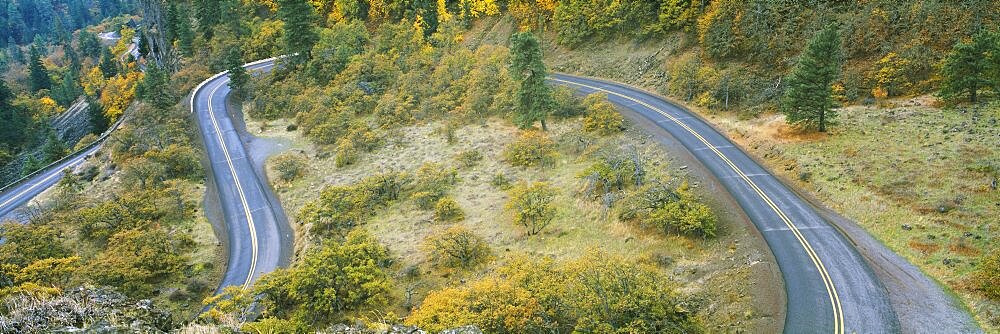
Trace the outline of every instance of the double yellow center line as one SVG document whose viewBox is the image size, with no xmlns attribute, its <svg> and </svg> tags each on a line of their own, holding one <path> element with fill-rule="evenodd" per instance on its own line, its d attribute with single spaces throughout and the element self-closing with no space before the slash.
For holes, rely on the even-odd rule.
<svg viewBox="0 0 1000 334">
<path fill-rule="evenodd" d="M 232 176 L 245 214 L 247 218 L 247 224 L 251 237 L 251 246 L 252 254 L 250 268 L 241 289 L 247 289 L 251 285 L 258 260 L 258 251 L 259 249 L 257 237 L 257 233 L 252 214 L 238 175 L 235 168 L 226 143 L 223 136 L 214 113 L 213 102 L 216 92 L 225 84 L 219 84 L 209 93 L 208 102 L 208 111 L 220 145 Z"/>
<path fill-rule="evenodd" d="M 583 87 L 613 95 L 629 100 L 652 110 L 666 117 L 680 126 L 704 144 L 719 157 L 741 177 L 782 220 L 799 242 L 817 269 L 820 275 L 828 294 L 833 312 L 834 326 L 834 334 L 844 334 L 844 321 L 841 303 L 835 286 L 823 263 L 808 241 L 792 221 L 788 217 L 755 182 L 724 154 L 697 132 L 679 119 L 652 105 L 631 97 L 601 88 L 579 83 L 553 78 L 549 79 L 556 82 Z"/>
</svg>

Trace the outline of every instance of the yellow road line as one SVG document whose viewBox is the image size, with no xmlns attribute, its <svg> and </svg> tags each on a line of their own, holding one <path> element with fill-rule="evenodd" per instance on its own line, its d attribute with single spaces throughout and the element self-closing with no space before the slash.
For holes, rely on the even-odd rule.
<svg viewBox="0 0 1000 334">
<path fill-rule="evenodd" d="M 253 220 L 253 217 L 249 208 L 247 200 L 234 166 L 226 144 L 214 113 L 213 104 L 214 94 L 224 85 L 219 83 L 209 94 L 208 101 L 208 107 L 209 115 L 216 132 L 218 140 L 222 149 L 238 192 L 247 219 L 247 223 L 251 236 L 251 240 L 252 256 L 250 269 L 243 285 L 242 289 L 246 289 L 250 286 L 256 267 L 258 255 L 258 245 L 256 231 Z"/>
<path fill-rule="evenodd" d="M 577 86 L 584 87 L 614 95 L 629 100 L 646 107 L 668 118 L 682 127 L 703 143 L 736 172 L 778 215 L 797 239 L 819 272 L 830 299 L 834 320 L 834 333 L 840 334 L 844 333 L 844 323 L 842 307 L 836 288 L 825 266 L 808 241 L 795 225 L 787 216 L 770 198 L 764 191 L 760 188 L 733 162 L 713 145 L 697 132 L 686 124 L 682 122 L 680 118 L 671 115 L 662 110 L 640 100 L 621 94 L 601 88 L 555 78 L 551 78 L 551 80 Z"/>
</svg>

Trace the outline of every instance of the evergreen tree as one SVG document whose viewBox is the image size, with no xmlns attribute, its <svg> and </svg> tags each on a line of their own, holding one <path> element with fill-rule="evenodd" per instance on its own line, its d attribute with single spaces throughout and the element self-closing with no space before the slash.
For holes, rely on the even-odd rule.
<svg viewBox="0 0 1000 334">
<path fill-rule="evenodd" d="M 145 35 L 145 29 L 138 29 L 136 32 L 138 39 L 138 50 L 140 57 L 147 58 L 150 52 L 150 46 L 147 39 Z"/>
<path fill-rule="evenodd" d="M 314 28 L 316 25 L 316 16 L 315 9 L 308 3 L 304 0 L 278 0 L 278 17 L 285 23 L 283 36 L 284 38 L 285 50 L 287 54 L 298 54 L 299 61 L 310 59 L 310 53 L 318 39 L 318 35 Z"/>
<path fill-rule="evenodd" d="M 11 104 L 15 96 L 7 86 L 5 81 L 0 80 L 0 147 L 5 147 L 12 150 L 20 146 L 27 136 L 27 126 L 30 119 L 21 108 L 16 108 Z"/>
<path fill-rule="evenodd" d="M 98 100 L 95 98 L 87 96 L 88 107 L 87 112 L 89 116 L 91 128 L 91 133 L 95 134 L 99 134 L 105 131 L 109 127 L 110 123 L 104 112 L 103 108 Z"/>
<path fill-rule="evenodd" d="M 79 96 L 83 94 L 82 89 L 78 83 L 77 73 L 69 70 L 63 77 L 61 84 L 53 88 L 50 95 L 57 102 L 62 106 L 67 107 L 73 103 L 77 98 Z"/>
<path fill-rule="evenodd" d="M 195 12 L 195 17 L 198 23 L 197 28 L 204 38 L 211 39 L 214 26 L 220 22 L 218 22 L 219 12 L 219 0 L 194 0 L 192 2 Z"/>
<path fill-rule="evenodd" d="M 945 99 L 952 100 L 968 95 L 970 102 L 974 103 L 978 101 L 978 93 L 981 89 L 996 88 L 1000 83 L 1000 78 L 997 77 L 1000 70 L 1000 39 L 996 33 L 978 33 L 971 41 L 957 43 L 944 61 L 941 72 L 943 78 L 940 96 Z"/>
<path fill-rule="evenodd" d="M 50 163 L 59 159 L 68 154 L 68 150 L 65 144 L 55 135 L 54 131 L 49 131 L 45 144 L 42 148 L 42 152 L 44 156 L 43 162 Z"/>
<path fill-rule="evenodd" d="M 99 66 L 106 79 L 113 77 L 118 74 L 118 67 L 116 61 L 114 57 L 108 48 L 102 49 L 101 60 Z"/>
<path fill-rule="evenodd" d="M 241 59 L 242 52 L 238 46 L 229 50 L 226 59 L 226 64 L 230 79 L 229 86 L 237 99 L 242 99 L 248 96 L 248 85 L 250 80 L 250 76 L 243 64 L 242 57 Z"/>
<path fill-rule="evenodd" d="M 786 121 L 790 124 L 802 126 L 808 129 L 816 129 L 821 132 L 825 132 L 828 125 L 836 115 L 832 109 L 834 105 L 832 94 L 832 85 L 840 74 L 841 60 L 840 39 L 836 28 L 831 26 L 820 31 L 809 41 L 798 62 L 787 80 L 787 87 L 782 102 L 782 110 L 786 116 Z"/>
<path fill-rule="evenodd" d="M 169 86 L 170 82 L 169 75 L 166 70 L 161 68 L 156 63 L 151 63 L 146 72 L 142 82 L 138 85 L 136 95 L 141 99 L 148 103 L 155 108 L 161 110 L 168 110 L 175 104 L 177 100 Z"/>
<path fill-rule="evenodd" d="M 510 49 L 512 61 L 510 68 L 511 75 L 520 85 L 517 92 L 517 102 L 514 123 L 519 127 L 523 129 L 531 127 L 536 122 L 540 122 L 543 130 L 547 130 L 545 119 L 554 108 L 554 102 L 550 88 L 546 83 L 546 71 L 538 41 L 534 34 L 530 32 L 520 32 L 512 36 Z"/>
<path fill-rule="evenodd" d="M 47 70 L 42 63 L 41 58 L 41 53 L 36 45 L 32 45 L 30 51 L 30 57 L 28 66 L 29 68 L 29 88 L 34 92 L 44 89 L 50 89 L 52 85 L 51 79 Z"/>
<path fill-rule="evenodd" d="M 83 56 L 97 59 L 101 54 L 101 45 L 97 35 L 92 32 L 85 30 L 81 30 L 78 37 L 78 45 L 79 49 Z"/>
<path fill-rule="evenodd" d="M 78 76 L 82 66 L 79 55 L 74 48 L 70 45 L 66 45 L 64 48 L 65 58 L 69 65 L 68 70 L 74 73 L 74 76 Z"/>
<path fill-rule="evenodd" d="M 177 21 L 175 27 L 176 31 L 175 32 L 179 52 L 185 56 L 191 56 L 193 53 L 194 32 L 192 26 L 187 7 L 182 5 L 176 7 L 177 13 Z"/>
</svg>

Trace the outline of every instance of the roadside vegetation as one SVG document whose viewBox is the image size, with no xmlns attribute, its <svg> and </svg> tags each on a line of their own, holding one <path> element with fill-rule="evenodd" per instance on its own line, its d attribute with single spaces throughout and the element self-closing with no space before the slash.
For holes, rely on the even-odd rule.
<svg viewBox="0 0 1000 334">
<path fill-rule="evenodd" d="M 558 7 L 546 22 L 551 29 L 542 35 L 546 61 L 555 70 L 610 79 L 642 87 L 671 98 L 702 114 L 778 174 L 834 210 L 855 221 L 896 252 L 957 294 L 988 332 L 1000 327 L 1000 303 L 989 292 L 997 280 L 983 280 L 989 272 L 990 254 L 996 254 L 998 195 L 994 165 L 998 159 L 996 87 L 997 11 L 982 11 L 997 5 L 987 1 L 948 2 L 936 1 L 879 1 L 823 5 L 713 1 L 704 6 L 694 4 L 687 10 L 675 11 L 662 4 L 659 16 L 637 16 L 607 30 L 582 19 L 574 26 L 588 33 L 577 43 L 562 28 L 567 24 Z M 803 122 L 788 107 L 802 104 L 791 102 L 796 68 L 806 61 L 809 45 L 832 24 L 840 41 L 815 54 L 838 62 L 832 84 L 811 91 L 829 90 L 812 101 L 830 101 L 824 133 L 817 133 L 818 123 Z M 468 34 L 468 45 L 504 44 L 506 36 L 529 22 L 514 14 L 477 22 Z M 579 13 L 601 16 L 617 8 L 611 6 L 582 7 Z M 668 21 L 677 24 L 665 30 L 643 28 L 643 21 L 652 26 Z"/>
<path fill-rule="evenodd" d="M 18 136 L 17 142 L 5 141 L 3 146 L 38 166 L 24 169 L 26 174 L 68 153 L 69 149 L 93 142 L 110 124 L 124 117 L 124 123 L 86 163 L 76 169 L 66 171 L 60 183 L 17 211 L 0 228 L 0 333 L 47 332 L 77 329 L 92 331 L 172 331 L 199 312 L 202 300 L 212 294 L 223 269 L 220 244 L 201 211 L 204 177 L 187 106 L 178 104 L 182 96 L 209 73 L 197 65 L 172 75 L 147 57 L 149 50 L 140 43 L 138 60 L 126 52 L 138 30 L 128 23 L 131 16 L 121 16 L 75 31 L 57 31 L 49 35 L 38 27 L 28 60 L 26 82 L 18 79 L 25 69 L 16 59 L 2 58 L 7 80 L 0 82 L 0 102 L 4 111 L 3 136 Z M 84 111 L 91 124 L 74 124 L 92 131 L 77 143 L 64 143 L 49 126 L 50 120 L 72 103 L 82 99 L 90 104 Z M 100 41 L 97 32 L 118 32 L 123 37 L 112 43 Z M 104 12 L 104 7 L 121 5 L 116 1 L 94 3 L 86 13 Z M 74 16 L 84 11 L 59 12 L 56 19 L 93 20 Z M 47 139 L 40 149 L 33 148 L 39 135 Z M 43 2 L 25 1 L 17 5 L 39 5 Z M 16 52 L 24 47 L 13 45 L 7 51 Z M 46 158 L 33 158 L 39 150 Z M 115 11 L 135 9 L 125 6 Z"/>
<path fill-rule="evenodd" d="M 5 224 L 0 231 L 0 293 L 9 298 L 1 318 L 28 309 L 75 303 L 101 288 L 66 292 L 80 285 L 107 285 L 129 300 L 149 297 L 186 316 L 208 306 L 199 322 L 226 330 L 256 332 L 299 332 L 359 321 L 375 327 L 404 323 L 435 331 L 471 323 L 487 331 L 676 332 L 779 331 L 781 296 L 762 294 L 760 286 L 777 282 L 763 247 L 724 200 L 705 197 L 700 185 L 651 138 L 638 133 L 601 94 L 582 98 L 544 83 L 548 69 L 620 80 L 673 98 L 699 111 L 785 178 L 864 227 L 892 249 L 959 294 L 989 332 L 1000 326 L 1000 302 L 996 293 L 998 192 L 998 14 L 996 1 L 884 0 L 857 2 L 521 0 L 398 1 L 192 0 L 136 2 L 145 24 L 121 31 L 122 41 L 108 49 L 94 48 L 96 28 L 68 35 L 43 15 L 12 17 L 9 5 L 1 41 L 12 45 L 0 58 L 6 78 L 0 86 L 0 127 L 0 164 L 23 158 L 28 172 L 65 153 L 75 143 L 61 143 L 47 128 L 47 119 L 83 92 L 101 128 L 124 115 L 132 119 L 108 141 L 97 160 L 64 180 L 27 225 Z M 189 120 L 177 101 L 200 80 L 222 70 L 231 70 L 236 101 L 242 102 L 251 132 L 290 141 L 293 149 L 269 160 L 267 168 L 296 232 L 296 254 L 291 267 L 269 274 L 247 291 L 235 289 L 204 299 L 218 280 L 217 242 L 198 210 L 202 179 Z M 239 64 L 285 54 L 274 73 L 252 78 Z M 145 76 L 132 61 L 117 58 L 133 35 L 140 37 Z M 117 1 L 101 1 L 90 13 L 103 12 Z M 162 330 L 178 324 L 149 321 Z"/>
<path fill-rule="evenodd" d="M 776 328 L 772 307 L 752 304 L 775 296 L 752 295 L 746 282 L 767 283 L 770 272 L 749 264 L 766 260 L 755 244 L 736 241 L 748 233 L 735 217 L 720 218 L 657 145 L 634 131 L 602 94 L 583 98 L 545 84 L 546 66 L 535 34 L 514 34 L 515 47 L 465 45 L 461 14 L 431 24 L 419 1 L 401 15 L 373 27 L 349 18 L 330 19 L 315 29 L 285 30 L 274 48 L 301 55 L 283 60 L 284 68 L 249 80 L 243 104 L 251 133 L 290 141 L 293 149 L 270 159 L 267 167 L 296 232 L 296 256 L 290 268 L 269 274 L 250 290 L 231 289 L 206 302 L 214 308 L 202 318 L 209 324 L 250 331 L 323 329 L 338 323 L 407 324 L 433 330 L 475 325 L 486 331 L 557 330 L 605 331 L 609 330 L 693 332 L 751 324 L 757 328 Z M 288 0 L 261 19 L 316 19 L 314 9 Z M 240 316 L 258 295 L 262 313 L 255 319 Z M 723 308 L 705 308 L 718 294 L 726 294 L 732 303 Z M 732 253 L 733 266 L 710 262 L 710 258 Z M 532 295 L 550 281 L 561 283 L 548 295 Z M 616 298 L 611 309 L 592 307 L 594 300 Z M 620 289 L 604 285 L 608 279 L 624 282 Z M 723 277 L 746 277 L 745 281 L 723 283 Z M 537 275 L 542 281 L 527 286 L 523 280 Z M 528 270 L 519 278 L 499 273 Z M 712 290 L 698 285 L 697 280 L 711 280 Z"/>
</svg>

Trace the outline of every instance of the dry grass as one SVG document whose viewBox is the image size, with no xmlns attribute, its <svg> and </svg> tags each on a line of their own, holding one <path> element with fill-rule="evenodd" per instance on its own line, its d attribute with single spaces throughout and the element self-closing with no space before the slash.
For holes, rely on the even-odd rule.
<svg viewBox="0 0 1000 334">
<path fill-rule="evenodd" d="M 682 291 L 690 295 L 706 322 L 718 328 L 757 328 L 764 331 L 777 329 L 771 313 L 761 308 L 755 298 L 767 298 L 753 293 L 750 286 L 770 284 L 757 265 L 765 254 L 740 240 L 750 237 L 744 227 L 731 217 L 724 217 L 721 236 L 713 241 L 668 235 L 621 222 L 598 203 L 579 196 L 585 184 L 576 176 L 594 161 L 592 156 L 577 156 L 564 149 L 553 166 L 534 168 L 513 167 L 503 161 L 502 149 L 516 137 L 518 130 L 505 121 L 491 119 L 485 126 L 471 125 L 457 129 L 455 143 L 449 144 L 441 132 L 442 124 L 433 122 L 403 128 L 393 134 L 386 146 L 372 153 L 363 155 L 356 164 L 336 170 L 331 152 L 309 144 L 296 132 L 285 131 L 286 119 L 266 124 L 250 122 L 249 127 L 258 136 L 283 138 L 292 142 L 293 150 L 308 157 L 308 171 L 301 179 L 276 186 L 288 214 L 294 215 L 305 202 L 314 199 L 324 186 L 349 184 L 372 174 L 392 170 L 413 171 L 425 162 L 435 162 L 458 168 L 459 181 L 449 193 L 458 203 L 467 217 L 459 223 L 487 240 L 497 260 L 470 271 L 437 268 L 431 263 L 422 242 L 426 237 L 451 225 L 433 221 L 431 210 L 422 210 L 410 202 L 396 203 L 376 215 L 365 226 L 399 257 L 397 302 L 393 312 L 404 315 L 430 291 L 484 274 L 502 264 L 509 255 L 518 254 L 567 260 L 575 258 L 594 248 L 637 260 L 658 263 L 680 283 Z M 503 206 L 507 199 L 506 191 L 492 186 L 489 181 L 500 172 L 513 181 L 544 181 L 560 190 L 555 202 L 560 209 L 555 221 L 539 235 L 530 237 L 504 213 Z M 657 176 L 677 182 L 686 177 L 681 169 L 671 168 L 671 160 L 655 141 L 632 131 L 606 140 L 606 145 L 635 146 Z M 581 131 L 576 120 L 552 123 L 548 135 L 555 138 L 564 133 Z M 483 158 L 472 167 L 464 167 L 455 157 L 471 149 L 480 152 Z M 305 229 L 293 223 L 297 229 L 299 249 L 309 246 L 302 237 Z"/>
<path fill-rule="evenodd" d="M 923 96 L 882 102 L 878 107 L 854 106 L 840 109 L 839 124 L 828 134 L 802 133 L 785 125 L 783 116 L 767 113 L 747 119 L 744 113 L 715 111 L 689 106 L 716 126 L 771 169 L 800 189 L 816 197 L 827 206 L 857 222 L 890 248 L 957 293 L 988 331 L 1000 330 L 1000 303 L 989 301 L 977 293 L 967 289 L 969 273 L 975 268 L 976 256 L 996 244 L 1000 225 L 1000 191 L 989 187 L 994 175 L 975 171 L 971 167 L 984 162 L 1000 163 L 1000 106 L 950 109 L 939 108 L 934 97 Z M 619 40 L 584 46 L 577 50 L 567 50 L 546 42 L 547 65 L 558 71 L 595 76 L 623 82 L 666 95 L 667 66 L 681 55 L 677 42 L 663 41 L 639 43 Z"/>
</svg>

